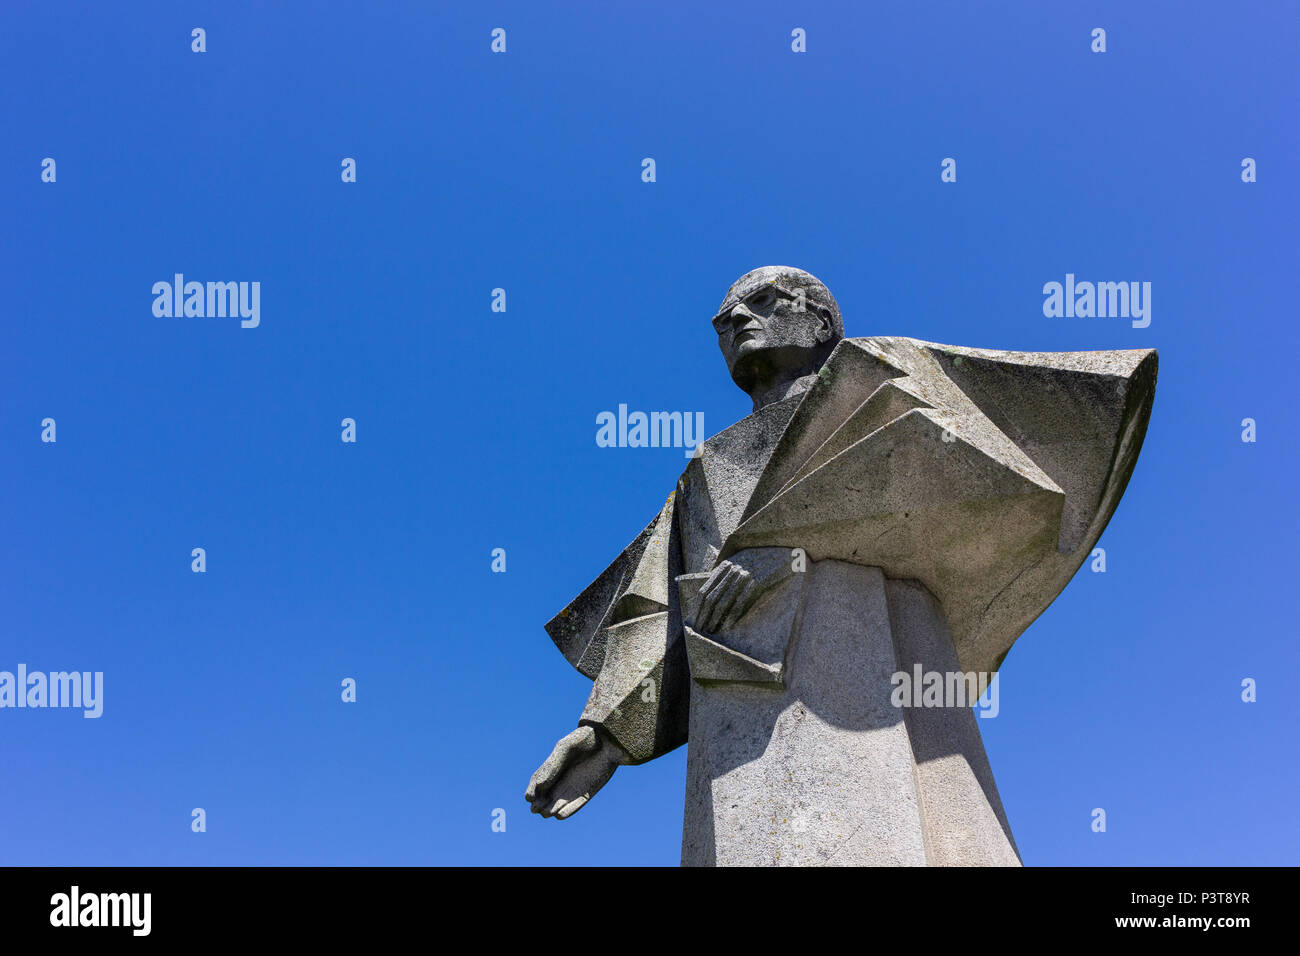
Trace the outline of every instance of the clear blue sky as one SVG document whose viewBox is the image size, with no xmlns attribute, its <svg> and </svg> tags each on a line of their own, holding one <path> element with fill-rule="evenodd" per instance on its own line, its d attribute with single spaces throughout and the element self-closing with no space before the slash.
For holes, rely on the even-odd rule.
<svg viewBox="0 0 1300 956">
<path fill-rule="evenodd" d="M 1001 675 L 1001 714 L 980 726 L 1026 864 L 1296 864 L 1300 853 L 1295 805 L 1300 692 L 1295 604 L 1297 178 L 1296 15 L 1291 3 L 1139 3 L 264 3 L 6 3 L 0 17 L 4 312 L 0 387 L 5 506 L 0 511 L 0 669 L 104 671 L 104 716 L 63 710 L 0 710 L 0 864 L 676 864 L 686 751 L 619 773 L 588 807 L 564 824 L 531 816 L 521 796 L 531 772 L 576 720 L 589 690 L 541 629 L 656 513 L 685 463 L 680 450 L 597 448 L 595 415 L 613 409 L 702 411 L 711 435 L 750 411 L 729 379 L 708 322 L 732 279 L 760 264 L 791 264 L 818 274 L 840 300 L 848 335 L 897 334 L 968 346 L 1033 350 L 1159 348 L 1160 378 L 1150 430 L 1132 482 L 1103 538 L 1108 572 L 1083 570 L 1010 652 Z M 153 316 L 151 285 L 180 271 L 191 279 L 261 281 L 261 323 Z M 1152 323 L 1043 317 L 1041 287 L 1065 277 L 1152 282 Z M 507 54 L 489 52 L 491 28 L 507 29 Z M 340 182 L 341 158 L 357 159 L 358 183 Z M 939 182 L 942 158 L 958 160 L 958 182 Z M 1258 183 L 1240 181 L 1242 157 L 1258 160 Z M 340 702 L 342 678 L 358 680 L 358 703 Z M 207 573 L 190 572 L 191 548 L 207 549 Z M 507 549 L 507 573 L 490 573 L 492 548 Z M 207 53 L 191 53 L 191 28 L 207 29 Z M 343 417 L 357 420 L 357 444 L 339 441 Z M 1107 53 L 1089 51 L 1094 26 L 1107 29 Z M 1240 702 L 1244 677 L 1258 681 L 1258 703 Z M 1108 810 L 1106 834 L 1089 829 L 1094 806 Z M 1258 442 L 1241 442 L 1242 418 L 1257 419 Z M 207 833 L 190 832 L 193 807 L 207 810 Z M 57 444 L 39 440 L 44 417 L 57 420 Z M 790 52 L 793 28 L 806 29 L 808 53 Z M 507 289 L 507 313 L 489 310 L 494 287 Z M 642 158 L 657 160 L 657 183 L 641 182 Z M 42 158 L 57 160 L 57 182 L 41 183 Z M 491 832 L 496 807 L 507 809 L 506 833 Z"/>
</svg>

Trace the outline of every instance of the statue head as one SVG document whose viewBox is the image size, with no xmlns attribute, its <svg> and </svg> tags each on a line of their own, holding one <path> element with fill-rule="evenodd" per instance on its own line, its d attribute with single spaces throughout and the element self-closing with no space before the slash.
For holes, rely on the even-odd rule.
<svg viewBox="0 0 1300 956">
<path fill-rule="evenodd" d="M 731 286 L 713 322 L 720 347 L 734 382 L 754 399 L 756 409 L 766 402 L 762 398 L 783 385 L 817 372 L 844 334 L 839 307 L 823 282 L 803 270 L 785 266 L 765 266 L 745 274 Z"/>
</svg>

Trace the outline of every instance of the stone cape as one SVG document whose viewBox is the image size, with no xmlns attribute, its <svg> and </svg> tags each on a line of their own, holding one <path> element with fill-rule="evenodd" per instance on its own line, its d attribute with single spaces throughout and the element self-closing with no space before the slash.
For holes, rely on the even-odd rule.
<svg viewBox="0 0 1300 956">
<path fill-rule="evenodd" d="M 757 411 L 705 442 L 658 515 L 596 580 L 546 626 L 565 658 L 594 683 L 581 722 L 599 726 L 639 763 L 690 742 L 682 864 L 1019 864 L 975 720 L 969 708 L 900 709 L 890 705 L 890 674 L 912 670 L 995 672 L 1018 636 L 1057 596 L 1090 553 L 1127 486 L 1155 397 L 1155 351 L 1035 353 L 959 348 L 894 336 L 840 341 L 810 389 Z M 709 635 L 692 628 L 698 587 L 719 561 L 762 547 L 804 551 L 806 567 L 766 593 L 743 617 Z"/>
</svg>

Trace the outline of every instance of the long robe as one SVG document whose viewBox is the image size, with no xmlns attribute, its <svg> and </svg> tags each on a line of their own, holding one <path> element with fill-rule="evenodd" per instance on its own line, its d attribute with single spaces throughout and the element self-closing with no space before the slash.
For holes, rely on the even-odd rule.
<svg viewBox="0 0 1300 956">
<path fill-rule="evenodd" d="M 683 863 L 779 862 L 1016 863 L 1018 859 L 970 709 L 940 714 L 889 707 L 889 675 L 912 667 L 992 674 L 1025 628 L 1054 600 L 1097 543 L 1132 472 L 1151 410 L 1157 373 L 1154 350 L 1030 353 L 958 348 L 894 336 L 842 340 L 807 391 L 762 408 L 702 444 L 657 516 L 600 576 L 546 626 L 558 649 L 594 686 L 580 720 L 606 731 L 638 763 L 691 741 Z M 698 587 L 720 561 L 757 548 L 786 548 L 797 568 L 734 624 L 710 635 L 693 629 Z"/>
</svg>

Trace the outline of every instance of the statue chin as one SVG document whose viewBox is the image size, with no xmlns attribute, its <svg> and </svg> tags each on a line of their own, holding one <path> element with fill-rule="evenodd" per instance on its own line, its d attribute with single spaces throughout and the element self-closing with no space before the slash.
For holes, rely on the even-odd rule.
<svg viewBox="0 0 1300 956">
<path fill-rule="evenodd" d="M 816 372 L 828 357 L 832 343 L 811 346 L 797 345 L 765 346 L 744 344 L 733 357 L 730 368 L 731 376 L 736 385 L 748 394 L 766 391 L 778 383 Z"/>
<path fill-rule="evenodd" d="M 731 367 L 731 376 L 736 385 L 747 393 L 753 388 L 769 365 L 763 358 L 762 351 L 756 349 L 740 354 L 734 361 Z"/>
</svg>

